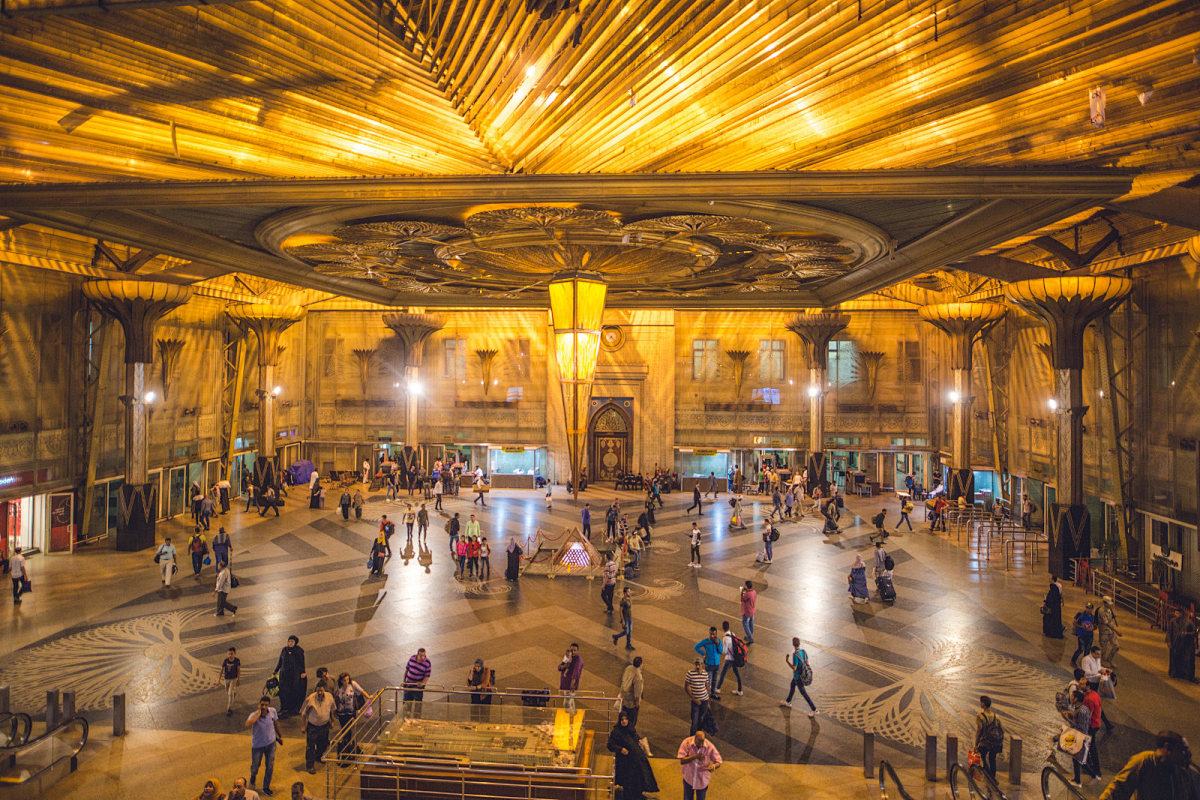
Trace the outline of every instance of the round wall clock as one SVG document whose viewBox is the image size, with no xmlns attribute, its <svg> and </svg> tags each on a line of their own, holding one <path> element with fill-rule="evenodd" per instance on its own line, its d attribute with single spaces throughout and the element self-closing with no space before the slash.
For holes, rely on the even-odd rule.
<svg viewBox="0 0 1200 800">
<path fill-rule="evenodd" d="M 603 348 L 608 351 L 616 351 L 622 346 L 625 340 L 625 334 L 621 327 L 614 325 L 606 325 L 601 328 L 600 337 L 600 341 Z"/>
</svg>

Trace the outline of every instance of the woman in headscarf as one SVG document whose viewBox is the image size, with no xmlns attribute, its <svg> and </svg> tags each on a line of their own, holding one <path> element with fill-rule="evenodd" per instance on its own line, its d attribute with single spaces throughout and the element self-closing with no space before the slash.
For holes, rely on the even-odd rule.
<svg viewBox="0 0 1200 800">
<path fill-rule="evenodd" d="M 354 510 L 356 520 L 357 519 L 361 519 L 365 501 L 361 489 L 357 489 L 352 499 L 351 504 Z"/>
<path fill-rule="evenodd" d="M 848 590 L 853 602 L 858 603 L 866 603 L 869 597 L 866 578 L 866 565 L 861 555 L 856 553 L 848 578 L 849 586 Z"/>
<path fill-rule="evenodd" d="M 516 537 L 511 537 L 507 547 L 507 564 L 505 572 L 505 578 L 509 581 L 518 581 L 520 573 L 520 560 L 523 553 L 522 549 L 518 543 Z"/>
<path fill-rule="evenodd" d="M 310 509 L 319 509 L 321 506 L 321 500 L 323 491 L 319 478 L 310 485 Z M 318 475 L 315 471 L 313 474 Z"/>
<path fill-rule="evenodd" d="M 657 793 L 659 789 L 648 758 L 640 743 L 640 738 L 628 715 L 622 710 L 608 738 L 607 747 L 614 755 L 614 782 L 622 788 L 622 798 L 629 800 L 641 800 L 646 792 Z"/>
<path fill-rule="evenodd" d="M 225 794 L 221 792 L 219 781 L 215 778 L 207 780 L 201 793 L 197 796 L 197 800 L 224 800 Z"/>
<path fill-rule="evenodd" d="M 1172 647 L 1175 672 L 1170 676 L 1198 683 L 1195 673 L 1195 666 L 1197 651 L 1197 631 L 1195 623 L 1191 618 L 1185 617 L 1185 621 L 1180 632 Z"/>
<path fill-rule="evenodd" d="M 298 715 L 302 703 L 307 694 L 307 679 L 304 650 L 300 647 L 298 637 L 293 635 L 287 639 L 287 644 L 281 651 L 275 670 L 279 682 L 280 718 Z"/>
<path fill-rule="evenodd" d="M 1064 628 L 1062 620 L 1062 611 L 1063 597 L 1062 586 L 1057 576 L 1051 575 L 1049 588 L 1043 603 L 1043 636 L 1050 638 L 1060 639 L 1064 638 Z"/>
</svg>

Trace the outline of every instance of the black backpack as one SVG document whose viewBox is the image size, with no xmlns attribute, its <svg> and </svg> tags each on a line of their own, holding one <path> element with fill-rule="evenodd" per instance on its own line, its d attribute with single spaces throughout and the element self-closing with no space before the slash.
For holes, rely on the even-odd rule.
<svg viewBox="0 0 1200 800">
<path fill-rule="evenodd" d="M 979 735 L 979 747 L 992 751 L 1001 752 L 1003 748 L 1004 736 L 1004 729 L 997 716 L 993 713 L 990 719 L 985 716 Z"/>
<path fill-rule="evenodd" d="M 747 650 L 745 642 L 734 635 L 732 638 L 732 653 L 733 665 L 738 668 L 746 666 Z"/>
<path fill-rule="evenodd" d="M 894 570 L 895 564 L 894 560 L 890 554 L 885 556 L 884 562 L 884 566 L 886 570 L 890 571 Z"/>
</svg>

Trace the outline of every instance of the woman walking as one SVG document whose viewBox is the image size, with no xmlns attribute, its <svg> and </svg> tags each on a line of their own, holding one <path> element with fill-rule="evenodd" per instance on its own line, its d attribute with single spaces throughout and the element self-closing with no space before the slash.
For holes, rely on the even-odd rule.
<svg viewBox="0 0 1200 800">
<path fill-rule="evenodd" d="M 516 537 L 511 537 L 507 547 L 507 563 L 505 573 L 506 580 L 514 582 L 519 581 L 520 569 L 520 561 L 522 554 L 522 549 L 517 541 Z"/>
<path fill-rule="evenodd" d="M 338 676 L 336 689 L 332 692 L 335 704 L 335 712 L 339 722 L 339 730 L 345 728 L 353 719 L 358 712 L 366 703 L 366 693 L 359 684 L 353 680 L 348 672 L 343 672 Z M 347 751 L 358 752 L 353 736 L 339 736 L 338 753 L 339 757 Z"/>
<path fill-rule="evenodd" d="M 307 694 L 307 677 L 304 651 L 299 645 L 299 640 L 296 635 L 288 636 L 287 645 L 282 649 L 274 671 L 279 681 L 280 717 L 296 716 Z"/>
<path fill-rule="evenodd" d="M 361 520 L 365 501 L 360 488 L 354 494 L 351 502 L 356 519 Z"/>
<path fill-rule="evenodd" d="M 641 739 L 626 712 L 622 711 L 607 740 L 607 749 L 614 754 L 614 783 L 621 787 L 623 800 L 642 800 L 646 792 L 657 793 L 659 789 L 646 753 L 641 743 Z"/>
<path fill-rule="evenodd" d="M 862 604 L 867 602 L 869 596 L 865 574 L 866 566 L 861 555 L 856 553 L 848 578 L 849 587 L 848 591 L 854 603 Z"/>
<path fill-rule="evenodd" d="M 1042 610 L 1043 616 L 1043 635 L 1049 638 L 1060 639 L 1064 638 L 1064 628 L 1062 620 L 1063 590 L 1061 582 L 1057 576 L 1051 576 L 1048 590 L 1043 602 Z"/>
</svg>

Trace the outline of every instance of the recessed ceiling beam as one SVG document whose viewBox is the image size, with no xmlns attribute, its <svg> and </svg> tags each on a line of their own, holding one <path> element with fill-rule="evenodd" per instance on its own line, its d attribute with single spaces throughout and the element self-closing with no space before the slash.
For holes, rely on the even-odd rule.
<svg viewBox="0 0 1200 800">
<path fill-rule="evenodd" d="M 1195 230 L 1200 230 L 1200 189 L 1176 186 L 1142 198 L 1110 204 L 1106 207 L 1157 221 L 1189 228 Z"/>
<path fill-rule="evenodd" d="M 220 5 L 252 1 L 250 0 L 93 0 L 62 5 L 51 3 L 40 5 L 23 4 L 16 7 L 7 0 L 0 0 L 0 16 L 7 18 L 22 18 L 100 13 L 157 8 Z"/>
<path fill-rule="evenodd" d="M 395 203 L 461 202 L 518 203 L 543 202 L 604 202 L 611 199 L 682 200 L 765 199 L 803 201 L 827 197 L 861 197 L 987 199 L 1000 198 L 1087 198 L 1094 206 L 1128 192 L 1135 172 L 1123 170 L 955 170 L 891 170 L 731 173 L 427 176 L 348 179 L 275 179 L 232 181 L 122 182 L 61 185 L 27 184 L 0 186 L 0 210 L 28 210 L 38 208 L 145 208 L 237 205 L 281 206 L 319 204 L 342 205 L 384 201 Z"/>
</svg>

